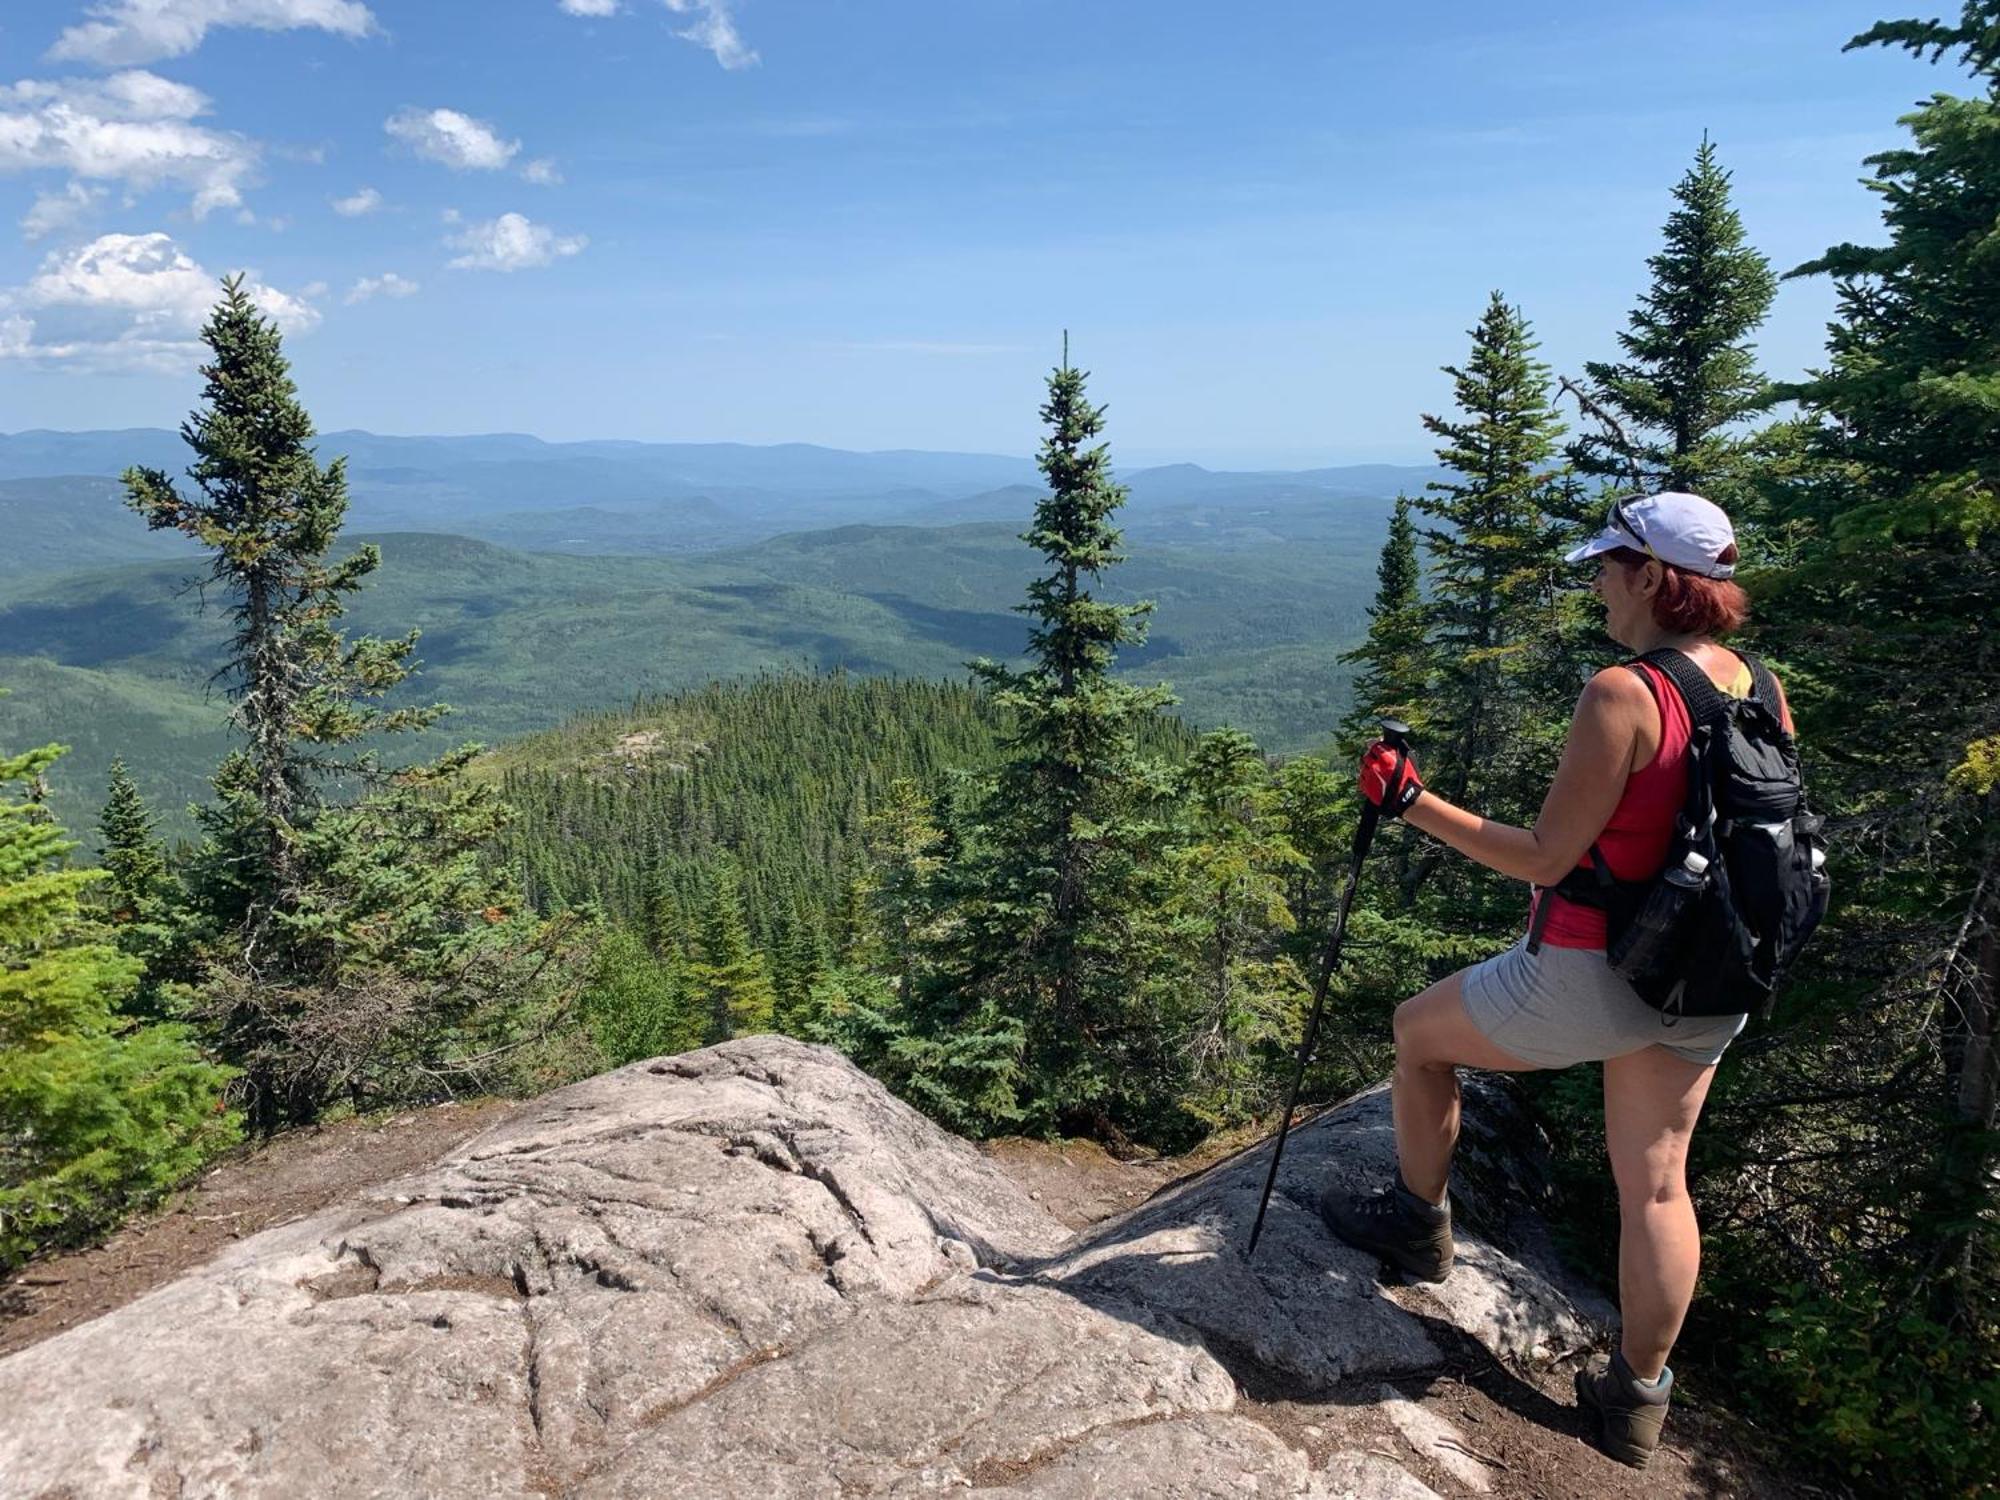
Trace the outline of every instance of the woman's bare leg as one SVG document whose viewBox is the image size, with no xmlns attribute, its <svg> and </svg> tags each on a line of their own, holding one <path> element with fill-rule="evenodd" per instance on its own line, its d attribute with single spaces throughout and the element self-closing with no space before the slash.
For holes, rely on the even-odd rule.
<svg viewBox="0 0 2000 1500">
<path fill-rule="evenodd" d="M 1499 1049 L 1477 1028 L 1463 1008 L 1462 971 L 1440 981 L 1398 1007 L 1394 1019 L 1396 1059 L 1391 1093 L 1399 1164 L 1404 1184 L 1416 1195 L 1434 1203 L 1443 1203 L 1460 1124 L 1460 1092 L 1456 1068 L 1463 1065 L 1498 1071 L 1530 1071 L 1535 1067 Z"/>
<path fill-rule="evenodd" d="M 1620 1201 L 1619 1279 L 1623 1353 L 1630 1368 L 1644 1380 L 1660 1378 L 1690 1305 L 1700 1263 L 1699 1231 L 1684 1177 L 1688 1144 L 1713 1077 L 1714 1066 L 1691 1063 L 1656 1045 L 1604 1063 L 1606 1139 Z"/>
</svg>

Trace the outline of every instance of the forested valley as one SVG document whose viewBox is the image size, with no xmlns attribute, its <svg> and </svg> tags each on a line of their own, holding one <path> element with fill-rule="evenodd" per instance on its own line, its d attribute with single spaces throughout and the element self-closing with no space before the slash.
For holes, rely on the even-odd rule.
<svg viewBox="0 0 2000 1500">
<path fill-rule="evenodd" d="M 383 561 L 376 546 L 343 544 L 344 462 L 321 456 L 274 327 L 233 280 L 214 311 L 186 478 L 141 465 L 125 476 L 128 504 L 202 554 L 232 740 L 183 839 L 170 847 L 124 766 L 114 768 L 96 830 L 64 833 L 39 792 L 58 745 L 0 761 L 0 1265 L 99 1234 L 239 1140 L 348 1112 L 487 1091 L 526 1093 L 634 1060 L 769 1029 L 836 1046 L 936 1120 L 967 1135 L 1085 1133 L 1125 1153 L 1180 1149 L 1216 1131 L 1272 1121 L 1283 1098 L 1359 810 L 1349 768 L 1383 714 L 1407 721 L 1428 783 L 1498 820 L 1532 824 L 1583 678 L 1617 659 L 1581 578 L 1560 559 L 1621 494 L 1696 489 L 1734 517 L 1757 610 L 1746 642 L 1784 677 L 1833 851 L 1835 910 L 1775 1010 L 1730 1051 L 1695 1143 L 1708 1258 L 1684 1357 L 1735 1410 L 1783 1433 L 1798 1464 L 1871 1493 L 2000 1493 L 2000 293 L 2000 3 L 1970 0 L 1958 22 L 1887 22 L 1860 38 L 1955 72 L 1905 119 L 1905 144 L 1868 161 L 1883 236 L 1779 269 L 1746 239 L 1721 151 L 1704 140 L 1680 181 L 1626 327 L 1604 330 L 1605 358 L 1561 377 L 1540 360 L 1529 312 L 1495 291 L 1450 362 L 1453 407 L 1423 418 L 1446 476 L 1394 505 L 1348 703 L 1324 704 L 1328 755 L 1271 755 L 1241 729 L 1190 727 L 1167 684 L 1113 669 L 1145 644 L 1151 607 L 1111 591 L 1128 552 L 1102 409 L 1066 348 L 1044 395 L 1024 658 L 970 662 L 966 679 L 777 672 L 631 699 L 497 747 L 397 754 L 450 721 L 418 691 L 415 635 L 349 636 L 341 619 Z M 1395 1003 L 1519 934 L 1526 893 L 1393 824 L 1369 864 L 1304 1099 L 1334 1100 L 1385 1075 Z M 1606 1278 L 1611 1202 L 1593 1069 L 1524 1080 L 1559 1155 L 1569 1248 Z M 1754 342 L 1783 275 L 1831 278 L 1840 300 L 1819 368 L 1789 383 L 1760 370 Z"/>
</svg>

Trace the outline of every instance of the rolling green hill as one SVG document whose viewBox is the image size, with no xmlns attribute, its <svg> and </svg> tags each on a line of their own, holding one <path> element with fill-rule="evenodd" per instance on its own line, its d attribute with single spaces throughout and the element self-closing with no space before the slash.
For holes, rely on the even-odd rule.
<svg viewBox="0 0 2000 1500">
<path fill-rule="evenodd" d="M 431 748 L 473 737 L 490 743 L 548 727 L 574 713 L 771 669 L 798 668 L 955 679 L 972 656 L 1012 657 L 1026 640 L 1017 604 L 1036 561 L 1010 521 L 930 528 L 857 526 L 783 536 L 751 546 L 692 557 L 593 557 L 516 552 L 464 537 L 400 533 L 378 537 L 385 561 L 350 618 L 356 631 L 423 630 L 417 696 L 451 702 L 460 710 L 428 737 Z M 0 684 L 17 690 L 0 704 L 0 745 L 61 739 L 77 749 L 52 775 L 58 810 L 76 822 L 94 815 L 110 754 L 121 751 L 163 812 L 179 806 L 213 761 L 223 701 L 203 694 L 227 627 L 217 608 L 199 612 L 191 559 L 0 583 Z M 1131 675 L 1178 685 L 1184 715 L 1197 724 L 1237 722 L 1274 750 L 1313 745 L 1342 707 L 1345 673 L 1332 658 L 1361 631 L 1372 584 L 1374 504 L 1354 501 L 1342 543 L 1274 539 L 1219 549 L 1134 542 L 1107 595 L 1156 600 L 1150 643 L 1122 658 Z"/>
<path fill-rule="evenodd" d="M 114 479 L 92 476 L 58 476 L 32 479 L 0 479 L 0 582 L 134 561 L 196 556 L 195 545 L 177 534 L 150 532 L 143 520 L 124 505 L 122 486 Z"/>
</svg>

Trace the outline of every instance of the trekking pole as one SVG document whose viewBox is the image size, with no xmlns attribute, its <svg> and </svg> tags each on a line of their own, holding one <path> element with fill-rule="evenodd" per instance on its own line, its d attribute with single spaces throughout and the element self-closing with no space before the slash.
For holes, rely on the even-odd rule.
<svg viewBox="0 0 2000 1500">
<path fill-rule="evenodd" d="M 1349 913 L 1357 888 L 1359 875 L 1374 838 L 1380 818 L 1380 805 L 1365 800 L 1354 839 L 1347 881 L 1319 968 L 1310 1018 L 1298 1052 L 1296 1067 L 1248 1245 L 1246 1259 L 1255 1252 L 1305 1070 L 1315 1043 L 1330 982 L 1342 950 Z M 1397 752 L 1396 767 L 1386 786 L 1393 792 L 1400 784 L 1402 772 L 1410 756 L 1409 727 L 1398 720 L 1381 719 L 1381 740 Z"/>
</svg>

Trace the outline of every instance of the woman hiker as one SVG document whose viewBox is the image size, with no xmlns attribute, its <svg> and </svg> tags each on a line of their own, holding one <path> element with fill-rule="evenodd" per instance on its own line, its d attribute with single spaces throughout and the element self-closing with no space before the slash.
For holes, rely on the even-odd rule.
<svg viewBox="0 0 2000 1500">
<path fill-rule="evenodd" d="M 1747 1018 L 1682 1018 L 1670 1028 L 1606 962 L 1606 915 L 1547 889 L 1581 866 L 1593 843 L 1620 880 L 1644 880 L 1660 873 L 1686 790 L 1690 719 L 1679 693 L 1655 667 L 1603 669 L 1579 697 L 1559 768 L 1532 830 L 1498 824 L 1425 791 L 1412 764 L 1392 787 L 1398 757 L 1379 742 L 1363 758 L 1359 785 L 1370 800 L 1480 864 L 1538 887 L 1530 928 L 1540 935 L 1435 984 L 1396 1010 L 1392 1101 L 1400 1180 L 1370 1196 L 1327 1195 L 1320 1209 L 1336 1235 L 1423 1280 L 1442 1280 L 1454 1258 L 1447 1181 L 1459 1128 L 1458 1066 L 1515 1072 L 1603 1061 L 1606 1139 L 1620 1203 L 1619 1286 L 1622 1334 L 1618 1350 L 1576 1377 L 1579 1405 L 1597 1414 L 1606 1452 L 1643 1468 L 1660 1439 L 1673 1379 L 1666 1363 L 1691 1301 L 1699 1263 L 1699 1235 L 1683 1174 L 1689 1141 L 1718 1061 Z M 1695 495 L 1669 492 L 1618 504 L 1605 531 L 1568 555 L 1569 562 L 1599 561 L 1593 589 L 1604 604 L 1608 634 L 1636 655 L 1664 647 L 1680 649 L 1724 692 L 1740 698 L 1751 692 L 1752 672 L 1717 640 L 1744 623 L 1748 600 L 1731 578 L 1737 554 L 1730 520 L 1717 506 Z M 1780 718 L 1793 727 L 1780 689 Z"/>
</svg>

